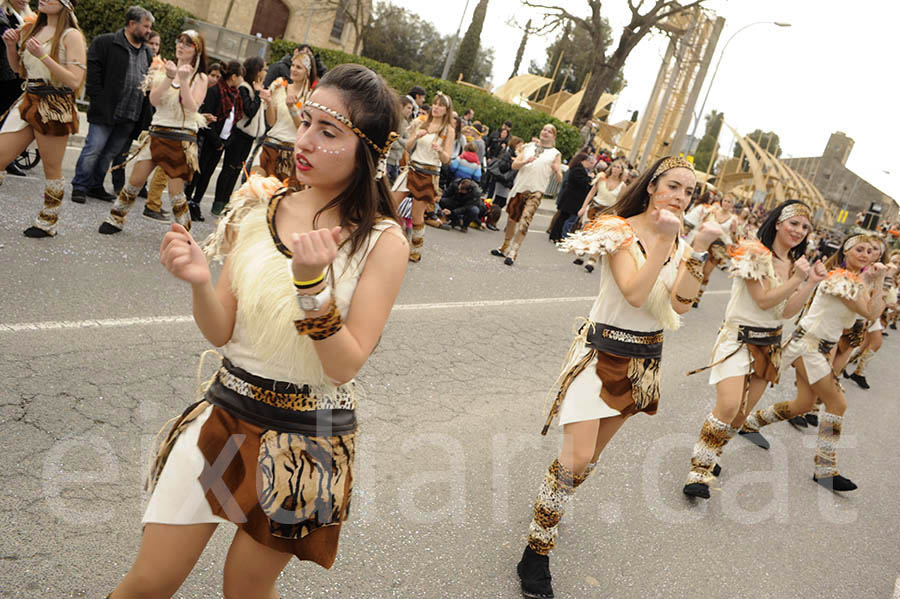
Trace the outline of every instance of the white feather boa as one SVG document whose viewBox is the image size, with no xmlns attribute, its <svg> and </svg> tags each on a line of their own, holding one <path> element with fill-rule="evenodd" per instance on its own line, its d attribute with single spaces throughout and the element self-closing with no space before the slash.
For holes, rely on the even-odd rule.
<svg viewBox="0 0 900 599">
<path fill-rule="evenodd" d="M 866 286 L 858 275 L 843 269 L 835 269 L 829 273 L 826 279 L 820 283 L 819 288 L 824 293 L 850 300 L 855 300 L 860 294 L 865 292 Z"/>
<path fill-rule="evenodd" d="M 741 242 L 730 254 L 729 272 L 734 277 L 759 281 L 767 279 L 774 282 L 776 277 L 772 252 L 757 240 L 747 240 Z"/>
</svg>

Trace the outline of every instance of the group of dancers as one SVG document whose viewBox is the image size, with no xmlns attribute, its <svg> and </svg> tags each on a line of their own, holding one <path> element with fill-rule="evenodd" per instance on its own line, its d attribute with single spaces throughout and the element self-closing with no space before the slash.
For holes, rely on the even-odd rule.
<svg viewBox="0 0 900 599">
<path fill-rule="evenodd" d="M 352 495 L 356 433 L 357 374 L 375 348 L 400 289 L 408 261 L 421 259 L 423 202 L 434 193 L 435 167 L 446 160 L 454 134 L 448 126 L 452 102 L 441 94 L 411 136 L 412 166 L 394 187 L 414 194 L 412 248 L 405 237 L 384 172 L 400 121 L 398 98 L 378 74 L 354 64 L 329 70 L 314 89 L 284 85 L 263 96 L 274 121 L 263 159 L 278 176 L 252 175 L 230 201 L 214 232 L 201 246 L 192 237 L 184 187 L 195 169 L 197 131 L 206 124 L 199 110 L 207 88 L 203 38 L 187 30 L 177 38 L 176 58 L 151 71 L 148 88 L 156 113 L 129 179 L 100 232 L 119 232 L 139 190 L 156 165 L 166 171 L 175 221 L 161 243 L 161 262 L 170 273 L 191 286 L 195 322 L 204 336 L 222 352 L 220 365 L 198 400 L 178 416 L 158 449 L 149 480 L 151 490 L 137 559 L 110 597 L 169 597 L 179 590 L 219 523 L 238 526 L 224 565 L 224 596 L 276 598 L 275 581 L 292 556 L 331 568 Z M 834 492 L 857 489 L 837 468 L 837 449 L 847 405 L 838 377 L 857 347 L 861 369 L 880 347 L 881 327 L 896 320 L 898 251 L 886 256 L 886 243 L 871 231 L 853 231 L 825 264 L 805 259 L 812 212 L 802 201 L 786 201 L 770 212 L 754 238 L 734 239 L 727 210 L 708 212 L 683 239 L 684 216 L 697 184 L 691 162 L 666 156 L 617 193 L 616 202 L 559 244 L 563 250 L 590 257 L 601 274 L 598 293 L 587 320 L 572 343 L 543 432 L 558 418 L 563 445 L 539 486 L 525 548 L 517 569 L 524 597 L 553 598 L 549 560 L 561 520 L 574 494 L 596 468 L 604 447 L 630 416 L 658 411 L 663 338 L 696 303 L 713 259 L 726 265 L 733 278 L 731 295 L 708 369 L 717 404 L 701 425 L 683 492 L 690 497 L 708 498 L 725 444 L 739 432 L 763 445 L 762 427 L 808 414 L 821 402 L 812 479 Z M 84 41 L 74 18 L 74 0 L 42 0 L 36 22 L 3 35 L 12 66 L 28 73 L 26 93 L 5 124 L 0 149 L 10 161 L 34 138 L 39 144 L 47 177 L 43 210 L 26 236 L 54 236 L 62 194 L 61 161 L 67 135 L 78 129 L 73 97 L 84 77 Z M 561 178 L 555 128 L 547 125 L 514 164 L 521 172 L 509 208 L 510 218 L 503 245 L 493 253 L 513 265 L 542 191 L 551 177 Z M 753 411 L 768 385 L 777 385 L 786 366 L 796 369 L 796 399 Z M 224 262 L 214 286 L 207 258 Z M 785 340 L 784 321 L 800 314 L 798 325 Z M 284 136 L 296 126 L 290 149 L 277 124 L 284 119 Z M 297 66 L 312 67 L 301 55 Z"/>
<path fill-rule="evenodd" d="M 259 138 L 260 153 L 254 172 L 296 184 L 293 143 L 302 122 L 300 111 L 317 79 L 314 57 L 308 49 L 295 52 L 290 67 L 290 78 L 277 78 L 267 89 L 260 85 L 266 70 L 255 64 L 253 81 L 240 83 L 240 95 L 223 118 L 205 114 L 203 107 L 208 96 L 207 59 L 204 37 L 191 28 L 176 36 L 175 61 L 155 59 L 142 85 L 154 110 L 152 120 L 128 162 L 133 164 L 129 178 L 114 203 L 98 232 L 106 235 L 122 232 L 127 216 L 140 191 L 154 171 L 164 187 L 167 182 L 173 220 L 190 231 L 192 210 L 197 217 L 200 209 L 189 203 L 184 190 L 200 170 L 200 151 L 221 153 L 222 148 L 198 148 L 198 133 L 216 119 L 214 137 L 229 120 L 235 136 L 245 143 L 229 143 L 223 180 L 233 188 L 241 171 L 248 172 L 252 165 L 247 163 L 253 140 Z M 30 238 L 56 237 L 65 186 L 61 167 L 69 136 L 78 132 L 79 121 L 74 99 L 86 80 L 86 42 L 75 15 L 75 0 L 44 0 L 39 5 L 37 17 L 5 32 L 3 38 L 11 68 L 25 80 L 24 92 L 10 109 L 0 131 L 0 185 L 6 172 L 1 171 L 34 141 L 42 157 L 45 180 L 43 205 L 33 225 L 23 232 Z M 217 195 L 214 213 L 221 213 L 225 203 L 220 197 L 230 195 L 230 189 Z M 243 104 L 256 108 L 243 113 Z"/>
<path fill-rule="evenodd" d="M 564 368 L 556 382 L 557 395 L 541 433 L 545 434 L 556 417 L 564 432 L 560 453 L 545 473 L 535 501 L 526 546 L 517 567 L 524 597 L 553 598 L 548 552 L 555 546 L 560 522 L 573 495 L 595 469 L 603 449 L 627 418 L 639 412 L 655 414 L 660 398 L 660 365 L 664 331 L 679 328 L 679 316 L 692 308 L 709 278 L 711 261 L 721 262 L 733 279 L 730 297 L 709 365 L 688 374 L 710 369 L 709 382 L 716 387 L 716 406 L 702 424 L 683 491 L 688 497 L 705 499 L 722 468 L 718 462 L 727 443 L 738 432 L 763 447 L 769 447 L 760 428 L 796 417 L 819 426 L 812 472 L 813 481 L 832 491 L 851 491 L 858 487 L 838 469 L 837 454 L 847 403 L 838 377 L 854 348 L 868 341 L 870 353 L 880 347 L 881 329 L 896 311 L 900 250 L 887 255 L 885 241 L 875 231 L 855 230 L 845 237 L 839 251 L 825 262 L 810 264 L 805 255 L 813 221 L 810 207 L 798 200 L 785 201 L 770 212 L 754 236 L 735 239 L 731 207 L 707 209 L 684 240 L 681 236 L 683 218 L 696 182 L 691 163 L 672 156 L 656 162 L 619 196 L 615 204 L 559 244 L 564 251 L 601 258 L 601 281 L 597 297 L 587 319 L 572 344 Z M 783 367 L 796 369 L 796 399 L 753 411 L 768 385 L 778 385 Z M 798 324 L 789 337 L 782 335 L 785 323 L 799 314 Z M 812 413 L 817 403 L 825 404 L 819 414 Z"/>
</svg>

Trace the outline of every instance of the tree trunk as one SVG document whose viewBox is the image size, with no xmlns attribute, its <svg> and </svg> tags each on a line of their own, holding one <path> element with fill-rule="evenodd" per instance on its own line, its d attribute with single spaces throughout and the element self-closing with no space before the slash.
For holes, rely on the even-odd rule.
<svg viewBox="0 0 900 599">
<path fill-rule="evenodd" d="M 594 109 L 604 91 L 608 89 L 614 80 L 618 72 L 622 69 L 629 54 L 645 34 L 635 33 L 625 28 L 615 51 L 607 61 L 604 57 L 604 53 L 595 49 L 594 58 L 593 73 L 580 103 L 577 109 L 572 124 L 578 129 L 593 117 Z"/>
</svg>

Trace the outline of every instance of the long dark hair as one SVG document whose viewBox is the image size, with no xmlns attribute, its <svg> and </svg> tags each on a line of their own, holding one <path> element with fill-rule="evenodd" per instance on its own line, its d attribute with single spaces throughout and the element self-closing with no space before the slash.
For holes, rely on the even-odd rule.
<svg viewBox="0 0 900 599">
<path fill-rule="evenodd" d="M 603 210 L 603 214 L 615 214 L 625 219 L 645 212 L 649 206 L 650 198 L 648 187 L 658 178 L 653 176 L 661 163 L 670 156 L 666 156 L 659 159 L 652 164 L 636 179 L 622 191 L 617 202 L 611 206 Z"/>
<path fill-rule="evenodd" d="M 379 147 L 384 147 L 388 142 L 389 133 L 397 131 L 400 121 L 399 102 L 397 97 L 381 76 L 364 66 L 353 64 L 342 64 L 330 70 L 318 83 L 317 89 L 332 88 L 340 93 L 349 111 L 348 117 L 354 125 Z M 383 217 L 399 220 L 397 215 L 386 178 L 375 179 L 377 164 L 380 157 L 372 147 L 361 139 L 356 151 L 356 168 L 347 187 L 316 213 L 313 223 L 315 228 L 319 215 L 337 206 L 340 216 L 340 225 L 351 232 L 345 243 L 350 243 L 350 256 L 354 255 L 363 245 L 377 220 Z"/>
<path fill-rule="evenodd" d="M 255 56 L 247 59 L 243 64 L 245 72 L 245 80 L 250 84 L 251 89 L 259 74 L 265 67 L 265 63 L 262 58 Z"/>
<path fill-rule="evenodd" d="M 774 253 L 773 244 L 777 233 L 776 228 L 778 221 L 784 209 L 793 204 L 801 204 L 805 206 L 809 209 L 809 206 L 798 200 L 787 200 L 768 213 L 766 218 L 757 231 L 757 237 L 761 243 Z M 793 262 L 805 255 L 808 243 L 809 233 L 807 233 L 803 240 L 788 251 L 788 257 Z"/>
</svg>

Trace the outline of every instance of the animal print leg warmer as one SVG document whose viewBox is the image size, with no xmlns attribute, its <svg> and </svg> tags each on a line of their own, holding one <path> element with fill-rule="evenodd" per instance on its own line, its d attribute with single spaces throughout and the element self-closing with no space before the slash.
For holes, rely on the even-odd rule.
<svg viewBox="0 0 900 599">
<path fill-rule="evenodd" d="M 140 190 L 140 188 L 134 186 L 129 183 L 126 183 L 112 207 L 106 222 L 119 229 L 124 228 L 125 220 L 129 211 L 133 205 Z"/>
<path fill-rule="evenodd" d="M 575 487 L 575 477 L 570 470 L 555 460 L 550 466 L 545 476 L 534 505 L 534 516 L 529 528 L 528 544 L 536 553 L 546 556 L 555 545 L 555 540 L 558 533 L 558 524 L 565 512 L 566 508 L 574 493 Z"/>
<path fill-rule="evenodd" d="M 65 182 L 64 178 L 46 180 L 44 193 L 43 206 L 36 219 L 35 226 L 52 236 L 56 235 L 60 207 L 64 196 Z"/>
<path fill-rule="evenodd" d="M 187 199 L 185 194 L 182 192 L 171 198 L 172 204 L 172 211 L 175 222 L 182 225 L 189 231 L 191 230 L 191 221 Z"/>
<path fill-rule="evenodd" d="M 733 427 L 717 418 L 710 413 L 701 428 L 699 437 L 694 447 L 691 462 L 691 468 L 686 484 L 699 483 L 709 485 L 713 478 L 712 471 L 725 445 L 733 434 Z"/>
<path fill-rule="evenodd" d="M 410 246 L 409 261 L 415 262 L 419 262 L 421 259 L 424 245 L 425 225 L 421 224 L 418 225 L 414 224 L 412 228 L 412 234 Z"/>
<path fill-rule="evenodd" d="M 823 411 L 820 418 L 817 443 L 817 451 L 814 461 L 816 478 L 832 477 L 839 474 L 836 461 L 836 448 L 841 434 L 843 417 Z"/>
<path fill-rule="evenodd" d="M 520 248 L 521 243 L 518 236 L 512 240 L 507 247 L 507 251 L 505 253 L 506 256 L 514 261 L 517 259 L 517 255 Z"/>
<path fill-rule="evenodd" d="M 790 419 L 792 416 L 788 402 L 779 402 L 762 410 L 758 410 L 747 418 L 742 428 L 744 432 L 758 432 L 761 427 L 777 422 Z"/>
<path fill-rule="evenodd" d="M 864 375 L 865 368 L 868 361 L 874 356 L 874 352 L 866 348 L 859 357 L 857 366 L 853 374 L 861 376 Z"/>
</svg>

